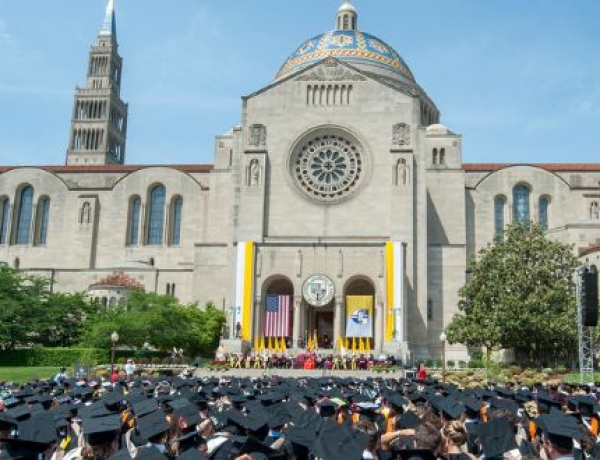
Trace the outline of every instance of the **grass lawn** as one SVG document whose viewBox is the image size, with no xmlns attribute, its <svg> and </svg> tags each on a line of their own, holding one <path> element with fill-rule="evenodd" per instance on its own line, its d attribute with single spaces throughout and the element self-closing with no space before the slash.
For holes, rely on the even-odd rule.
<svg viewBox="0 0 600 460">
<path fill-rule="evenodd" d="M 24 383 L 32 379 L 47 379 L 52 377 L 58 373 L 59 368 L 55 367 L 0 367 L 0 381 L 11 381 L 19 383 Z M 72 369 L 67 369 L 69 376 L 72 376 Z"/>
<path fill-rule="evenodd" d="M 580 376 L 579 372 L 575 373 L 568 374 L 564 377 L 564 381 L 569 382 L 576 383 L 580 381 Z M 594 375 L 594 382 L 600 382 L 600 373 L 596 372 Z M 589 382 L 583 382 L 586 383 L 591 383 Z"/>
</svg>

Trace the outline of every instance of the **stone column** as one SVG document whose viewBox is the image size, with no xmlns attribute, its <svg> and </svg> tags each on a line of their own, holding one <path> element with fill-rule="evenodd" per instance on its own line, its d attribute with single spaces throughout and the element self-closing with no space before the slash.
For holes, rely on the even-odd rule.
<svg viewBox="0 0 600 460">
<path fill-rule="evenodd" d="M 375 331 L 374 350 L 379 352 L 383 349 L 383 345 L 385 340 L 385 317 L 387 313 L 382 300 L 382 296 L 376 294 L 373 300 L 374 304 L 375 316 L 374 333 Z"/>
<path fill-rule="evenodd" d="M 299 347 L 297 342 L 302 333 L 302 326 L 301 322 L 302 312 L 302 299 L 299 295 L 294 298 L 294 307 L 293 330 L 293 336 L 292 338 L 293 348 L 296 349 Z"/>
<path fill-rule="evenodd" d="M 334 337 L 331 338 L 332 342 L 335 343 L 339 337 L 343 336 L 343 322 L 345 318 L 344 315 L 344 306 L 342 297 L 336 297 L 335 300 L 334 323 Z"/>
<path fill-rule="evenodd" d="M 252 344 L 254 344 L 254 337 L 261 337 L 262 313 L 261 302 L 261 298 L 257 297 L 254 302 L 253 313 L 252 315 L 253 319 L 253 329 Z"/>
</svg>

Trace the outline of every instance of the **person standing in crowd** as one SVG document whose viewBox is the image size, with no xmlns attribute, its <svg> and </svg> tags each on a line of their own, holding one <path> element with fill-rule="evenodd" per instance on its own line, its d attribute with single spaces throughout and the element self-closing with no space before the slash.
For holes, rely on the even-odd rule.
<svg viewBox="0 0 600 460">
<path fill-rule="evenodd" d="M 65 367 L 61 367 L 59 371 L 60 372 L 56 374 L 53 379 L 56 384 L 60 384 L 66 380 L 68 379 L 68 374 Z"/>
<path fill-rule="evenodd" d="M 427 371 L 425 367 L 424 363 L 420 363 L 419 368 L 417 374 L 417 379 L 422 381 L 427 379 Z"/>
<path fill-rule="evenodd" d="M 134 377 L 136 370 L 136 366 L 133 360 L 132 359 L 128 359 L 126 364 L 125 366 L 125 370 L 127 378 L 127 381 L 130 382 L 134 379 Z"/>
</svg>

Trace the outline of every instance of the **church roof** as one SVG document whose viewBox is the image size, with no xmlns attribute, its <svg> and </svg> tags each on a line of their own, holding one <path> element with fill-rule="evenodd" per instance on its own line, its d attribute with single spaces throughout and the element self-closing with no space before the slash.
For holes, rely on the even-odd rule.
<svg viewBox="0 0 600 460">
<path fill-rule="evenodd" d="M 501 163 L 466 163 L 461 166 L 467 172 L 492 172 L 509 167 L 520 166 L 529 166 L 538 167 L 545 170 L 554 172 L 569 171 L 579 172 L 590 171 L 600 171 L 600 163 L 539 163 L 535 164 Z"/>
<path fill-rule="evenodd" d="M 389 45 L 380 39 L 370 34 L 356 30 L 332 30 L 308 40 L 295 50 L 288 58 L 277 74 L 276 79 L 280 79 L 328 57 L 335 57 L 341 61 L 350 63 L 373 73 L 382 73 L 386 76 L 391 76 L 414 83 L 415 79 L 409 68 L 400 55 Z"/>
<path fill-rule="evenodd" d="M 86 165 L 82 166 L 76 165 L 35 166 L 28 166 L 44 170 L 55 173 L 129 173 L 138 171 L 143 169 L 157 167 L 163 167 L 177 170 L 188 173 L 209 173 L 214 169 L 214 165 L 121 165 L 116 164 L 112 165 Z M 0 166 L 0 174 L 11 170 L 24 168 L 20 166 Z"/>
<path fill-rule="evenodd" d="M 107 286 L 114 287 L 124 288 L 129 289 L 138 289 L 143 290 L 143 285 L 137 280 L 123 273 L 114 273 L 109 275 L 90 285 L 90 289 Z"/>
</svg>

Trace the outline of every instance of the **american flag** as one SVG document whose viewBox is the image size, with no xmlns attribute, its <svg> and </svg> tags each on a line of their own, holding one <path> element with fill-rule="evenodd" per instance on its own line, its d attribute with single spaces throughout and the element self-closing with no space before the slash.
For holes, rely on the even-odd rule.
<svg viewBox="0 0 600 460">
<path fill-rule="evenodd" d="M 290 335 L 290 312 L 291 296 L 283 295 L 268 295 L 266 299 L 265 337 L 286 337 Z"/>
</svg>

